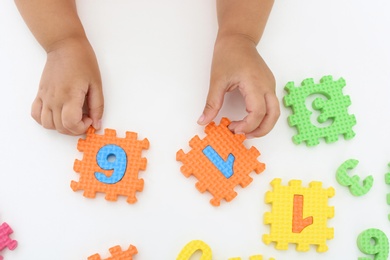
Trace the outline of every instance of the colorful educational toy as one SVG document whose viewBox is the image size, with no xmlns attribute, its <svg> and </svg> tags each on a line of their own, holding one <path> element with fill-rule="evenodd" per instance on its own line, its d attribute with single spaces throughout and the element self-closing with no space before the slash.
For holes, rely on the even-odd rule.
<svg viewBox="0 0 390 260">
<path fill-rule="evenodd" d="M 336 175 L 336 179 L 337 181 L 340 185 L 348 187 L 353 196 L 361 196 L 367 193 L 371 188 L 373 184 L 374 179 L 371 175 L 367 177 L 363 180 L 363 185 L 360 184 L 360 177 L 357 175 L 349 176 L 346 170 L 353 169 L 358 165 L 359 161 L 354 159 L 349 159 L 344 162 L 338 169 Z"/>
<path fill-rule="evenodd" d="M 254 255 L 252 256 L 251 257 L 250 255 L 249 260 L 263 260 L 263 259 L 265 260 L 262 255 Z M 234 257 L 236 258 L 230 258 L 227 260 L 243 260 L 239 257 Z M 276 260 L 273 258 L 269 258 L 269 260 Z"/>
<path fill-rule="evenodd" d="M 388 173 L 386 173 L 385 176 L 385 183 L 389 185 L 390 185 L 390 172 Z M 387 199 L 387 204 L 390 205 L 390 193 L 388 193 L 386 197 Z M 390 221 L 390 214 L 388 214 L 388 218 Z M 390 167 L 390 163 L 388 166 Z"/>
<path fill-rule="evenodd" d="M 210 247 L 204 242 L 200 240 L 193 240 L 185 245 L 183 249 L 180 252 L 176 260 L 189 260 L 194 253 L 199 250 L 202 252 L 202 256 L 201 256 L 200 260 L 211 260 L 212 258 L 212 252 Z"/>
<path fill-rule="evenodd" d="M 281 179 L 276 178 L 271 183 L 273 190 L 266 193 L 265 202 L 272 204 L 271 212 L 264 213 L 264 224 L 270 224 L 270 234 L 263 235 L 263 240 L 266 245 L 276 241 L 276 249 L 287 250 L 289 242 L 297 244 L 296 251 L 308 251 L 311 245 L 317 245 L 317 252 L 324 252 L 328 250 L 326 240 L 332 239 L 334 234 L 333 228 L 327 228 L 327 220 L 334 217 L 334 207 L 328 206 L 328 199 L 334 196 L 335 191 L 332 187 L 324 189 L 321 182 L 311 182 L 308 187 L 302 187 L 300 180 L 291 180 L 288 186 L 281 185 Z"/>
<path fill-rule="evenodd" d="M 293 137 L 293 143 L 299 144 L 305 141 L 308 146 L 314 146 L 319 144 L 319 138 L 325 138 L 326 143 L 331 143 L 337 141 L 339 135 L 343 135 L 346 140 L 352 139 L 355 135 L 352 128 L 356 123 L 356 119 L 354 115 L 348 114 L 348 108 L 351 104 L 350 96 L 343 96 L 342 89 L 346 84 L 343 77 L 336 81 L 333 80 L 332 76 L 323 76 L 319 84 L 315 84 L 312 78 L 304 79 L 300 87 L 296 87 L 293 82 L 288 82 L 284 88 L 288 94 L 283 98 L 285 107 L 291 107 L 294 114 L 288 117 L 288 122 L 290 126 L 295 126 L 299 133 Z M 330 119 L 332 120 L 332 124 L 325 127 L 316 127 L 311 121 L 312 112 L 306 107 L 306 100 L 309 96 L 316 94 L 320 94 L 326 97 L 327 101 L 321 98 L 316 98 L 312 105 L 313 109 L 320 111 L 321 113 L 317 120 L 319 123 L 323 123 Z"/>
<path fill-rule="evenodd" d="M 135 256 L 138 252 L 137 249 L 135 246 L 131 245 L 129 247 L 126 251 L 122 251 L 121 247 L 118 245 L 109 249 L 111 255 L 112 256 L 103 260 L 132 260 L 134 255 Z M 102 260 L 102 259 L 99 254 L 95 254 L 89 257 L 88 256 L 88 260 Z"/>
<path fill-rule="evenodd" d="M 182 161 L 181 172 L 187 177 L 194 175 L 198 180 L 196 187 L 201 193 L 208 191 L 214 196 L 210 201 L 212 205 L 219 206 L 221 200 L 231 201 L 237 194 L 234 190 L 234 186 L 241 185 L 244 189 L 253 179 L 248 175 L 253 171 L 260 173 L 265 169 L 265 165 L 256 159 L 261 154 L 255 147 L 251 147 L 249 150 L 242 144 L 245 139 L 245 135 L 241 134 L 233 134 L 228 128 L 230 121 L 226 118 L 222 118 L 219 127 L 213 122 L 205 127 L 205 133 L 208 135 L 202 140 L 197 136 L 193 137 L 189 143 L 192 150 L 186 154 L 181 150 L 177 151 L 176 160 Z"/>
<path fill-rule="evenodd" d="M 4 223 L 0 225 L 0 251 L 7 247 L 10 250 L 14 250 L 17 246 L 17 242 L 16 240 L 12 240 L 9 236 L 13 233 L 13 231 L 10 226 L 6 223 Z M 4 259 L 3 258 L 0 254 L 0 260 Z"/>
<path fill-rule="evenodd" d="M 194 240 L 185 245 L 185 246 L 181 251 L 176 259 L 177 260 L 189 260 L 198 250 L 202 252 L 201 258 L 198 260 L 212 260 L 212 253 L 211 249 L 208 244 L 200 240 Z M 263 260 L 263 256 L 261 255 L 254 255 L 249 258 L 249 260 Z M 229 258 L 229 260 L 241 260 L 241 258 L 239 257 L 235 257 L 233 258 Z M 274 258 L 270 258 L 269 260 L 275 260 Z"/>
<path fill-rule="evenodd" d="M 378 229 L 370 228 L 360 233 L 357 240 L 357 244 L 361 252 L 362 252 L 368 255 L 374 255 L 374 258 L 370 257 L 359 257 L 358 260 L 369 260 L 373 259 L 378 260 L 387 260 L 389 253 L 389 244 L 388 239 L 385 233 Z"/>
<path fill-rule="evenodd" d="M 80 176 L 79 182 L 71 181 L 71 188 L 75 191 L 80 190 L 84 190 L 84 196 L 88 198 L 94 198 L 97 192 L 101 192 L 106 194 L 105 199 L 111 201 L 116 201 L 119 194 L 127 197 L 127 203 L 136 203 L 136 192 L 143 190 L 144 183 L 143 179 L 138 179 L 138 174 L 139 170 L 145 170 L 147 162 L 146 158 L 141 158 L 142 150 L 149 148 L 149 141 L 145 139 L 141 141 L 137 140 L 137 134 L 132 132 L 126 132 L 126 138 L 120 138 L 116 136 L 116 131 L 111 129 L 104 129 L 104 135 L 95 134 L 95 129 L 91 128 L 88 129 L 86 139 L 79 139 L 77 147 L 79 151 L 84 153 L 82 160 L 75 160 L 74 169 Z"/>
</svg>

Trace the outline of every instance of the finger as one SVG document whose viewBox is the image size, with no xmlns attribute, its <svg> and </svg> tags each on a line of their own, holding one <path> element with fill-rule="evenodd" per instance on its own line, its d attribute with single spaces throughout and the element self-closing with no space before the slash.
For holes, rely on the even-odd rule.
<svg viewBox="0 0 390 260">
<path fill-rule="evenodd" d="M 203 125 L 205 125 L 209 123 L 216 117 L 222 106 L 224 99 L 225 91 L 225 87 L 222 85 L 225 83 L 211 83 L 208 94 L 205 107 L 201 116 L 198 120 L 198 124 Z"/>
<path fill-rule="evenodd" d="M 260 137 L 267 134 L 272 130 L 276 123 L 280 115 L 280 108 L 279 101 L 276 96 L 277 95 L 271 94 L 265 96 L 266 107 L 267 111 L 265 116 L 259 127 L 245 136 L 248 138 Z"/>
<path fill-rule="evenodd" d="M 236 133 L 244 133 L 246 134 L 251 132 L 258 128 L 264 117 L 266 112 L 266 106 L 264 98 L 262 94 L 251 93 L 247 93 L 243 90 L 240 89 L 245 101 L 246 107 L 248 114 L 243 120 L 233 122 L 229 128 Z"/>
<path fill-rule="evenodd" d="M 53 121 L 53 117 L 51 109 L 47 108 L 48 107 L 44 107 L 42 108 L 41 117 L 41 123 L 44 128 L 49 129 L 55 129 L 55 125 Z"/>
<path fill-rule="evenodd" d="M 84 100 L 72 100 L 72 101 L 65 104 L 64 105 L 61 113 L 62 123 L 65 129 L 75 135 L 79 135 L 85 133 L 88 128 L 92 124 L 92 120 L 91 118 L 87 116 L 83 116 L 83 111 L 82 109 Z"/>
<path fill-rule="evenodd" d="M 88 114 L 90 118 L 91 118 L 93 123 L 92 124 L 95 129 L 100 129 L 101 125 L 101 121 L 104 109 L 104 99 L 101 85 L 97 85 L 95 86 L 90 88 L 88 95 L 87 103 L 88 107 Z"/>
<path fill-rule="evenodd" d="M 52 110 L 53 117 L 53 121 L 55 126 L 55 129 L 60 133 L 69 135 L 73 135 L 73 133 L 67 130 L 63 125 L 62 120 L 62 116 L 61 114 L 62 108 L 60 108 Z"/>
<path fill-rule="evenodd" d="M 36 122 L 40 124 L 42 124 L 41 121 L 42 105 L 42 101 L 41 99 L 37 97 L 33 102 L 32 104 L 31 111 L 31 115 Z"/>
</svg>

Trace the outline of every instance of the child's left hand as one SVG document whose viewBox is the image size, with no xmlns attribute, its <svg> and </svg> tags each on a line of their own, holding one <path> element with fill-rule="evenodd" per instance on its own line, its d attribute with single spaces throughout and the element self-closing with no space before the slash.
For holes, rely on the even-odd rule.
<svg viewBox="0 0 390 260">
<path fill-rule="evenodd" d="M 212 121 L 217 115 L 223 104 L 224 94 L 238 88 L 244 98 L 246 106 L 247 116 L 239 121 L 234 121 L 229 125 L 229 129 L 236 133 L 245 133 L 247 138 L 260 137 L 269 133 L 274 126 L 280 114 L 279 102 L 275 93 L 275 80 L 273 74 L 257 51 L 255 42 L 246 36 L 240 35 L 231 35 L 233 36 L 218 37 L 215 45 L 211 71 L 210 86 L 206 104 L 202 115 L 198 121 L 199 124 L 204 125 Z"/>
</svg>

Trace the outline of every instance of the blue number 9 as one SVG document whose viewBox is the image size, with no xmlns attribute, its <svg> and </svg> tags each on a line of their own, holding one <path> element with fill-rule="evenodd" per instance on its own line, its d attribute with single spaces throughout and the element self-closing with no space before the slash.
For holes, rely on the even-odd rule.
<svg viewBox="0 0 390 260">
<path fill-rule="evenodd" d="M 113 170 L 111 176 L 106 176 L 106 174 L 99 172 L 95 172 L 95 177 L 101 182 L 108 184 L 114 184 L 120 181 L 123 177 L 126 171 L 127 165 L 127 156 L 125 151 L 119 146 L 110 144 L 102 147 L 97 153 L 96 158 L 97 163 L 101 169 L 106 170 Z M 109 161 L 109 157 L 114 157 L 114 161 Z"/>
</svg>

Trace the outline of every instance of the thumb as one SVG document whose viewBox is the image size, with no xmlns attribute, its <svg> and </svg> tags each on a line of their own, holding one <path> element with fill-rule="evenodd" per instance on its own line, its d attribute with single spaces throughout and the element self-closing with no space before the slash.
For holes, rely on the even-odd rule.
<svg viewBox="0 0 390 260">
<path fill-rule="evenodd" d="M 204 109 L 202 114 L 198 120 L 197 123 L 201 125 L 205 125 L 211 122 L 217 115 L 222 106 L 224 100 L 225 90 L 223 86 L 215 84 L 211 84 L 209 90 L 209 91 Z"/>
<path fill-rule="evenodd" d="M 96 130 L 100 129 L 101 125 L 101 120 L 103 115 L 104 107 L 104 99 L 103 95 L 102 88 L 99 84 L 98 86 L 91 86 L 91 87 L 88 93 L 88 109 L 89 117 L 93 120 L 92 125 Z"/>
</svg>

